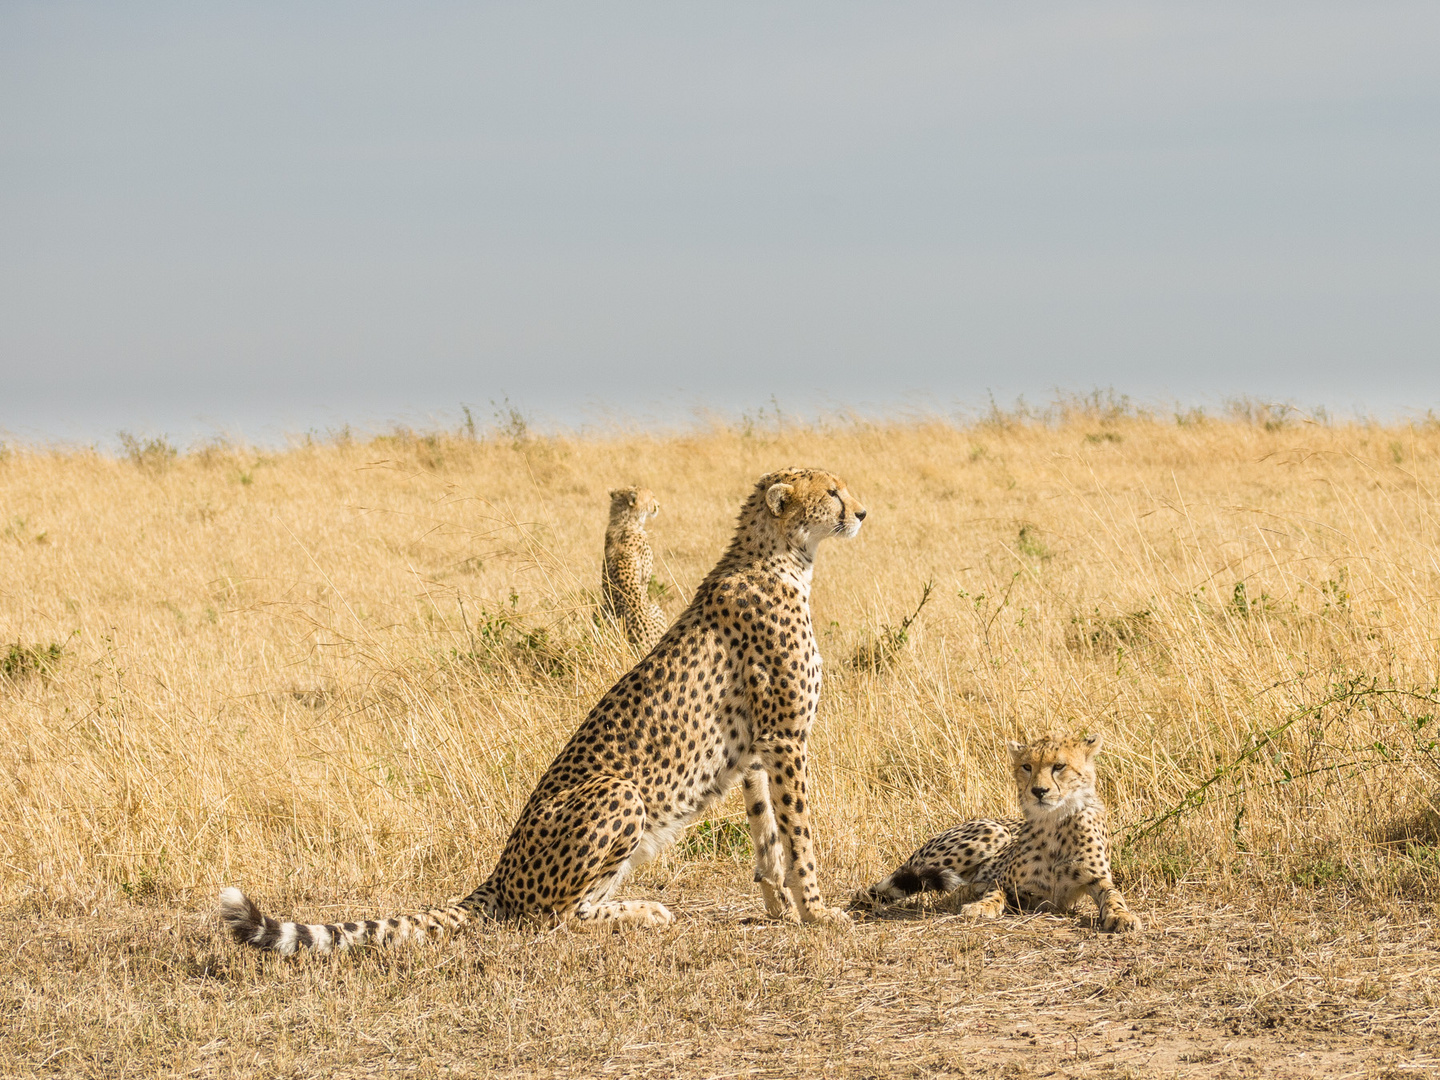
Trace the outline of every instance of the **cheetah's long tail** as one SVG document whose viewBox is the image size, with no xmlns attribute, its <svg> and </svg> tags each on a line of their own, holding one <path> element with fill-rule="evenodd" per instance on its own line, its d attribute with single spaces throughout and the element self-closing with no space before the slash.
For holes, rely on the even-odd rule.
<svg viewBox="0 0 1440 1080">
<path fill-rule="evenodd" d="M 929 866 L 917 866 L 906 864 L 884 879 L 856 893 L 853 899 L 853 905 L 859 907 L 878 907 L 899 902 L 923 891 L 953 891 L 967 882 L 952 869 Z"/>
<path fill-rule="evenodd" d="M 220 917 L 232 936 L 239 942 L 286 955 L 307 948 L 322 952 L 368 944 L 387 946 L 438 939 L 449 935 L 476 919 L 476 912 L 461 903 L 392 918 L 337 924 L 304 924 L 291 921 L 282 922 L 265 915 L 239 888 L 229 887 L 220 893 Z"/>
</svg>

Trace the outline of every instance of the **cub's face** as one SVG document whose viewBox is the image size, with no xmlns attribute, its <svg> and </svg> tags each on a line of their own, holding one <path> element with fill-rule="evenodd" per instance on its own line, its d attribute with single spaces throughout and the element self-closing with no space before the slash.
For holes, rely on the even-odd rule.
<svg viewBox="0 0 1440 1080">
<path fill-rule="evenodd" d="M 659 513 L 660 505 L 651 489 L 640 487 L 628 487 L 610 491 L 611 503 L 610 515 L 612 520 L 620 520 L 633 518 L 640 524 Z"/>
<path fill-rule="evenodd" d="M 765 504 L 782 532 L 791 542 L 813 554 L 820 541 L 831 536 L 852 537 L 858 533 L 867 513 L 865 508 L 848 490 L 844 481 L 829 472 L 812 469 L 786 469 L 768 475 L 760 480 L 765 492 Z"/>
<path fill-rule="evenodd" d="M 1093 759 L 1100 749 L 1101 736 L 1095 735 L 1061 740 L 1043 738 L 1028 744 L 1010 742 L 1008 746 L 1012 761 L 1019 802 L 1026 816 L 1031 818 L 1061 811 L 1070 812 L 1078 808 L 1088 796 L 1093 796 L 1096 776 Z"/>
</svg>

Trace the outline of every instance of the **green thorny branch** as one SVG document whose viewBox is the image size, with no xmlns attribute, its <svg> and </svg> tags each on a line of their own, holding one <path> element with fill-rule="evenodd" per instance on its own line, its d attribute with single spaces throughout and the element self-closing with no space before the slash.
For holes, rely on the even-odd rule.
<svg viewBox="0 0 1440 1080">
<path fill-rule="evenodd" d="M 915 622 L 930 599 L 934 588 L 934 581 L 926 581 L 922 587 L 922 594 L 918 604 L 912 613 L 903 619 L 898 626 L 885 625 L 877 638 L 867 640 L 861 643 L 850 660 L 852 665 L 863 670 L 878 671 L 894 662 L 907 643 L 909 629 Z"/>
<path fill-rule="evenodd" d="M 1277 762 L 1281 775 L 1265 783 L 1272 788 L 1311 776 L 1348 769 L 1345 779 L 1378 767 L 1403 760 L 1405 749 L 1419 753 L 1439 775 L 1440 761 L 1436 753 L 1440 735 L 1426 737 L 1426 728 L 1434 724 L 1440 711 L 1440 686 L 1423 689 L 1411 689 L 1381 684 L 1379 677 L 1357 675 L 1332 682 L 1324 700 L 1300 708 L 1274 727 L 1257 734 L 1233 760 L 1216 768 L 1211 775 L 1186 793 L 1170 808 L 1135 823 L 1122 832 L 1127 845 L 1156 833 L 1175 820 L 1215 799 L 1238 799 L 1253 789 L 1247 785 L 1222 794 L 1213 789 L 1224 779 L 1233 777 L 1247 763 L 1255 760 L 1301 720 L 1312 719 L 1322 722 L 1325 709 L 1338 705 L 1348 706 L 1342 715 L 1349 716 L 1363 703 L 1392 705 L 1399 710 L 1412 737 L 1414 746 L 1402 749 L 1379 739 L 1350 749 L 1350 759 L 1296 771 Z M 1418 716 L 1405 715 L 1404 703 L 1421 702 L 1428 711 Z"/>
</svg>

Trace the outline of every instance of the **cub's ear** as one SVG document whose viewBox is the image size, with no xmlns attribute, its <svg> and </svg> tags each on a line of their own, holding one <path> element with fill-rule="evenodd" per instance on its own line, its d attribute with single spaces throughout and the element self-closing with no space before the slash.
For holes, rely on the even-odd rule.
<svg viewBox="0 0 1440 1080">
<path fill-rule="evenodd" d="M 778 517 L 781 513 L 788 497 L 793 493 L 794 489 L 791 485 L 784 483 L 776 483 L 768 489 L 765 496 L 767 505 L 773 515 Z"/>
<path fill-rule="evenodd" d="M 1085 750 L 1087 758 L 1092 758 L 1099 752 L 1102 747 L 1103 741 L 1102 733 L 1096 732 L 1085 737 L 1080 741 L 1082 746 Z"/>
<path fill-rule="evenodd" d="M 624 494 L 623 489 L 613 489 L 609 491 L 609 496 L 612 501 L 620 497 Z"/>
<path fill-rule="evenodd" d="M 648 512 L 651 517 L 659 514 L 661 507 L 658 500 L 652 500 L 650 504 Z"/>
<path fill-rule="evenodd" d="M 1009 740 L 1006 745 L 1013 763 L 1017 763 L 1028 747 L 1025 743 Z"/>
</svg>

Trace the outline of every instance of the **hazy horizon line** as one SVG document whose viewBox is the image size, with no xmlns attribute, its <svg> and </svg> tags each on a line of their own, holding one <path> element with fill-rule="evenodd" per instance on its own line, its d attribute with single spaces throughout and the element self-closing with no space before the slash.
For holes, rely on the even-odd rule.
<svg viewBox="0 0 1440 1080">
<path fill-rule="evenodd" d="M 1080 391 L 1054 387 L 1046 395 L 986 393 L 983 401 L 915 394 L 902 401 L 788 404 L 777 394 L 750 405 L 722 405 L 695 395 L 687 402 L 631 408 L 595 401 L 577 409 L 532 409 L 506 396 L 434 410 L 398 409 L 383 417 L 372 416 L 288 426 L 277 420 L 256 424 L 209 422 L 197 414 L 188 425 L 133 423 L 84 436 L 14 429 L 0 423 L 0 448 L 64 452 L 87 450 L 122 457 L 126 446 L 151 445 L 189 454 L 216 446 L 281 450 L 313 442 L 370 441 L 384 437 L 464 436 L 476 439 L 575 438 L 652 434 L 670 436 L 719 427 L 751 427 L 772 435 L 789 426 L 815 428 L 831 424 L 880 425 L 934 422 L 969 428 L 987 423 L 1054 424 L 1088 417 L 1098 421 L 1157 419 L 1184 423 L 1206 421 L 1242 423 L 1300 422 L 1324 425 L 1373 425 L 1391 427 L 1440 422 L 1436 406 L 1395 406 L 1383 409 L 1249 393 L 1193 395 L 1134 395 L 1109 387 Z"/>
</svg>

